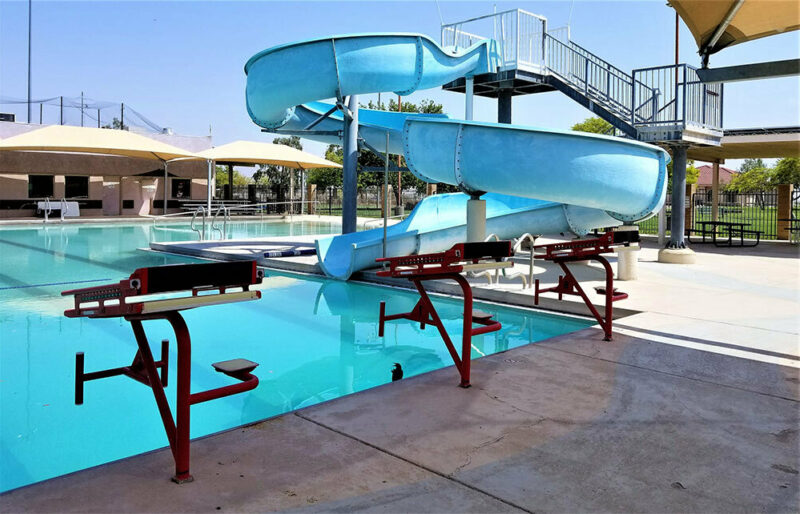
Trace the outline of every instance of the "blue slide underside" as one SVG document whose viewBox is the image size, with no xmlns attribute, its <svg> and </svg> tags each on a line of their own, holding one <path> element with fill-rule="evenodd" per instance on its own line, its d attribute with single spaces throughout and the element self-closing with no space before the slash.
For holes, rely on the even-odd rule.
<svg viewBox="0 0 800 514">
<path fill-rule="evenodd" d="M 666 152 L 658 147 L 613 137 L 495 123 L 452 120 L 443 115 L 424 115 L 359 109 L 359 136 L 376 149 L 384 152 L 388 133 L 390 154 L 403 154 L 410 170 L 422 180 L 456 185 L 471 193 L 486 193 L 487 231 L 507 239 L 527 232 L 541 234 L 570 232 L 581 236 L 596 228 L 609 227 L 648 218 L 662 208 L 666 193 Z M 247 110 L 256 124 L 269 129 L 302 130 L 332 107 L 320 99 L 389 91 L 405 95 L 417 90 L 436 87 L 456 79 L 495 71 L 497 67 L 496 42 L 487 39 L 464 50 L 443 49 L 423 34 L 366 34 L 323 38 L 271 48 L 253 56 L 247 63 Z M 433 195 L 419 203 L 406 220 L 387 229 L 387 257 L 441 251 L 466 238 L 466 194 Z M 383 251 L 383 228 L 317 239 L 317 252 L 322 270 L 331 277 L 346 279 L 356 271 L 374 266 Z M 336 112 L 314 127 L 320 131 L 342 130 L 342 113 Z M 311 135 L 311 139 L 333 144 L 342 143 L 337 136 Z"/>
</svg>

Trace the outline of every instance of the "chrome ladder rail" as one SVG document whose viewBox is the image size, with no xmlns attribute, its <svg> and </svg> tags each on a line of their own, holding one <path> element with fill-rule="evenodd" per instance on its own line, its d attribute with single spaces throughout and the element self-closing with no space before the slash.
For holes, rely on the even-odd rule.
<svg viewBox="0 0 800 514">
<path fill-rule="evenodd" d="M 190 227 L 191 230 L 197 232 L 201 240 L 205 240 L 206 214 L 206 210 L 203 206 L 198 206 L 198 208 L 194 211 L 191 222 Z M 199 212 L 202 216 L 202 230 L 195 227 L 195 222 Z"/>
</svg>

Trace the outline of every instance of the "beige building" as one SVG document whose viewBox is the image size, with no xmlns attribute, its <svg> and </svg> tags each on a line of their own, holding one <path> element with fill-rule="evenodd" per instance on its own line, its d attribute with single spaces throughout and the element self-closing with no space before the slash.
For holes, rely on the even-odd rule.
<svg viewBox="0 0 800 514">
<path fill-rule="evenodd" d="M 159 161 L 117 156 L 54 152 L 13 151 L 0 153 L 0 218 L 35 216 L 37 202 L 49 198 L 52 203 L 64 199 L 78 202 L 81 216 L 132 216 L 163 213 L 164 183 L 163 166 Z M 207 192 L 207 160 L 194 161 L 173 161 L 168 168 L 169 176 L 166 183 L 168 212 L 178 212 L 181 202 L 189 200 L 205 200 Z M 141 134 L 189 152 L 199 152 L 212 147 L 211 136 L 183 136 L 167 134 Z M 0 122 L 0 140 L 40 128 L 42 125 L 8 122 Z"/>
</svg>

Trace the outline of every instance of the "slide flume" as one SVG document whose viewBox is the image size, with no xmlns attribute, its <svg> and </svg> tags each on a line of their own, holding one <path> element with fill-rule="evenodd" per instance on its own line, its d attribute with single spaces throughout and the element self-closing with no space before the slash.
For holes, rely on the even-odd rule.
<svg viewBox="0 0 800 514">
<path fill-rule="evenodd" d="M 487 231 L 505 239 L 518 236 L 525 232 L 586 234 L 592 230 L 645 219 L 659 211 L 665 201 L 668 154 L 656 146 L 613 137 L 494 123 L 453 120 L 441 115 L 423 115 L 359 109 L 359 135 L 378 150 L 384 150 L 388 132 L 390 153 L 403 153 L 410 171 L 423 180 L 460 186 L 462 190 L 483 196 L 487 203 Z M 417 34 L 365 34 L 322 38 L 266 49 L 247 62 L 247 105 L 250 116 L 260 126 L 271 129 L 302 130 L 333 106 L 317 100 L 389 91 L 405 95 L 417 90 L 436 87 L 459 78 L 497 71 L 497 42 L 487 39 L 464 50 L 443 49 L 426 36 Z M 406 220 L 387 229 L 387 257 L 441 251 L 466 238 L 466 194 L 433 195 L 419 203 Z M 375 265 L 375 259 L 382 256 L 383 228 L 318 239 L 316 245 L 321 268 L 329 276 L 346 280 L 352 273 Z M 342 130 L 341 113 L 335 113 L 314 128 L 321 130 Z M 335 135 L 307 135 L 311 139 L 329 143 L 340 143 Z"/>
</svg>

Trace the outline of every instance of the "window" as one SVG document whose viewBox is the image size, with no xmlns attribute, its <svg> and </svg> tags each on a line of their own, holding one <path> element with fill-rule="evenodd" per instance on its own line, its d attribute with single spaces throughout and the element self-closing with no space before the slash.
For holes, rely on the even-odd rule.
<svg viewBox="0 0 800 514">
<path fill-rule="evenodd" d="M 190 198 L 190 189 L 191 183 L 190 179 L 172 179 L 172 198 Z"/>
<path fill-rule="evenodd" d="M 89 184 L 89 176 L 65 176 L 65 198 L 88 198 Z"/>
<path fill-rule="evenodd" d="M 51 175 L 28 175 L 28 198 L 37 198 L 52 197 L 54 189 L 54 177 Z"/>
</svg>

